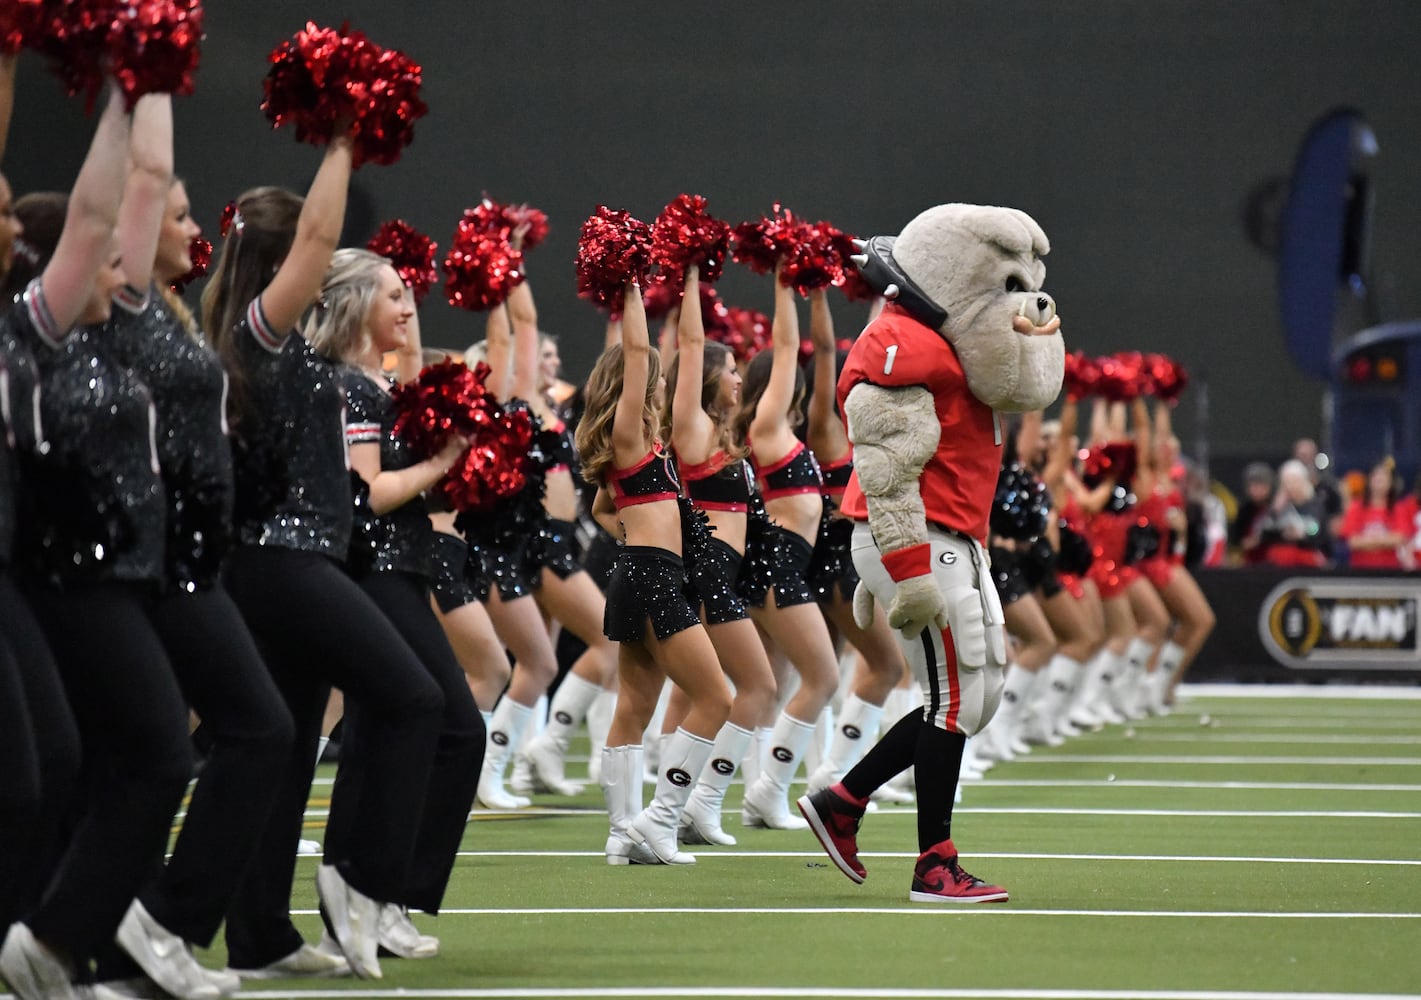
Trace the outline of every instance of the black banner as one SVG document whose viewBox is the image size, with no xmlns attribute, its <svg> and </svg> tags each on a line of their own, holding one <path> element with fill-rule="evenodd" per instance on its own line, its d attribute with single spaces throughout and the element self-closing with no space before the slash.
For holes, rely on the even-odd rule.
<svg viewBox="0 0 1421 1000">
<path fill-rule="evenodd" d="M 1418 618 L 1421 614 L 1421 575 L 1391 574 L 1341 570 L 1322 572 L 1263 567 L 1199 571 L 1196 576 L 1219 622 L 1189 672 L 1190 680 L 1228 680 L 1305 682 L 1389 680 L 1394 682 L 1421 681 L 1421 637 L 1418 633 Z"/>
</svg>

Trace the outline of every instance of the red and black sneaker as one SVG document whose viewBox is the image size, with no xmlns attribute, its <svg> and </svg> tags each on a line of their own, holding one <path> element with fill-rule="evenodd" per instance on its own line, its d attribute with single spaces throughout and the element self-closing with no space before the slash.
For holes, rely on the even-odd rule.
<svg viewBox="0 0 1421 1000">
<path fill-rule="evenodd" d="M 933 846 L 921 854 L 916 864 L 910 899 L 914 902 L 947 903 L 975 903 L 1008 901 L 1008 893 L 1003 887 L 989 884 L 962 869 L 959 863 L 956 849 L 950 839 Z"/>
<path fill-rule="evenodd" d="M 835 792 L 832 786 L 797 799 L 797 806 L 824 849 L 839 870 L 854 882 L 862 884 L 866 877 L 866 870 L 858 859 L 856 837 L 866 807 L 856 805 Z"/>
</svg>

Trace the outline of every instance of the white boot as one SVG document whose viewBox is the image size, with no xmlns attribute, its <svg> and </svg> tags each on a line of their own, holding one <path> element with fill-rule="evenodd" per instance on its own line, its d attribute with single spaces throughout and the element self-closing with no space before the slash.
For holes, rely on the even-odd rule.
<svg viewBox="0 0 1421 1000">
<path fill-rule="evenodd" d="M 1098 729 L 1105 724 L 1120 724 L 1125 719 L 1114 709 L 1110 692 L 1113 684 L 1124 668 L 1123 656 L 1105 647 L 1087 664 L 1083 681 L 1072 704 L 1068 717 L 1072 723 L 1087 729 Z"/>
<path fill-rule="evenodd" d="M 704 768 L 712 752 L 713 742 L 679 728 L 663 740 L 662 759 L 655 797 L 645 809 L 628 823 L 626 834 L 632 841 L 650 848 L 660 862 L 666 864 L 695 864 L 695 856 L 677 850 L 677 833 L 683 811 L 697 777 Z"/>
<path fill-rule="evenodd" d="M 678 835 L 681 843 L 733 846 L 737 843 L 735 837 L 724 832 L 722 826 L 722 812 L 725 795 L 735 775 L 738 761 L 744 757 L 753 737 L 751 731 L 727 722 L 722 728 L 711 751 L 710 758 L 688 800 L 682 815 Z"/>
<path fill-rule="evenodd" d="M 742 821 L 745 826 L 787 830 L 799 830 L 808 828 L 807 820 L 789 814 L 788 803 L 789 787 L 803 757 L 804 751 L 814 732 L 814 723 L 801 721 L 782 713 L 772 735 L 770 752 L 759 780 L 747 788 L 742 806 Z"/>
<path fill-rule="evenodd" d="M 615 711 L 616 699 L 616 691 L 604 689 L 600 690 L 597 696 L 587 710 L 587 726 L 590 744 L 588 768 L 589 782 L 599 784 L 602 759 L 602 752 L 605 747 Z"/>
<path fill-rule="evenodd" d="M 752 738 L 741 764 L 742 777 L 746 788 L 754 784 L 763 773 L 769 745 L 774 731 L 769 727 L 757 727 L 752 730 Z"/>
<path fill-rule="evenodd" d="M 1029 718 L 1025 720 L 1019 734 L 1026 743 L 1041 745 L 1059 745 L 1066 736 L 1061 725 L 1065 720 L 1066 708 L 1071 699 L 1080 667 L 1077 661 L 1057 653 L 1041 673 L 1041 680 L 1033 689 L 1033 697 L 1029 704 Z M 1070 732 L 1079 733 L 1073 726 Z"/>
<path fill-rule="evenodd" d="M 556 795 L 575 796 L 582 791 L 582 784 L 567 779 L 565 774 L 566 756 L 573 734 L 587 714 L 589 708 L 602 690 L 600 686 L 587 681 L 570 672 L 564 678 L 553 698 L 547 723 L 542 733 L 527 742 L 522 754 L 531 768 L 535 788 L 541 785 Z"/>
<path fill-rule="evenodd" d="M 1152 681 L 1149 687 L 1147 709 L 1152 715 L 1168 715 L 1172 709 L 1166 702 L 1171 682 L 1185 655 L 1184 647 L 1168 639 L 1161 648 L 1156 663 L 1156 669 L 1150 676 Z"/>
<path fill-rule="evenodd" d="M 1033 693 L 1043 679 L 1044 671 L 1029 671 L 1013 664 L 1007 671 L 1000 708 L 979 735 L 978 756 L 984 760 L 995 762 L 1012 760 L 1017 756 L 1014 746 L 1023 721 L 1024 710 L 1033 700 Z"/>
<path fill-rule="evenodd" d="M 627 835 L 627 823 L 642 810 L 642 793 L 643 747 L 638 744 L 604 748 L 601 769 L 601 783 L 609 819 L 609 835 L 605 845 L 605 856 L 608 865 L 617 866 L 632 864 L 657 864 L 658 860 L 647 847 L 633 842 Z"/>
<path fill-rule="evenodd" d="M 811 772 L 808 783 L 808 790 L 811 794 L 836 783 L 860 760 L 874 741 L 884 714 L 884 708 L 864 701 L 855 695 L 849 695 L 844 701 L 827 756 L 818 767 Z"/>
<path fill-rule="evenodd" d="M 1143 691 L 1149 663 L 1154 654 L 1155 646 L 1143 638 L 1136 637 L 1129 645 L 1126 652 L 1126 666 L 1123 685 L 1117 685 L 1114 703 L 1118 711 L 1128 720 L 1139 721 L 1147 716 Z"/>
<path fill-rule="evenodd" d="M 806 749 L 804 760 L 806 773 L 812 774 L 823 765 L 830 752 L 830 744 L 835 732 L 835 712 L 831 702 L 820 714 L 816 721 L 813 735 Z"/>
<path fill-rule="evenodd" d="M 486 751 L 477 791 L 477 800 L 487 808 L 505 810 L 526 807 L 531 803 L 528 798 L 511 794 L 504 788 L 504 781 L 510 762 L 522 742 L 522 736 L 532 715 L 533 709 L 516 702 L 505 694 L 496 707 L 489 724 Z"/>
</svg>

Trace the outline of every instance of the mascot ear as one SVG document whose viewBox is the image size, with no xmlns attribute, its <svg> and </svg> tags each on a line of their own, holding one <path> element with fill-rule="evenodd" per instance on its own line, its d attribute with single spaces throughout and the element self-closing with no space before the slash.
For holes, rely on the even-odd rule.
<svg viewBox="0 0 1421 1000">
<path fill-rule="evenodd" d="M 897 237 L 876 236 L 863 243 L 860 254 L 856 254 L 853 258 L 866 282 L 888 300 L 901 306 L 917 320 L 932 329 L 940 329 L 948 319 L 948 312 L 936 304 L 907 276 L 894 257 L 892 251 Z"/>
</svg>

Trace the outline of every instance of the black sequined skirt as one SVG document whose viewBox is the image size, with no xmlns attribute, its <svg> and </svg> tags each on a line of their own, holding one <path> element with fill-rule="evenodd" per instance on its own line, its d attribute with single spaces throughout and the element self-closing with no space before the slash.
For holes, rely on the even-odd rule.
<svg viewBox="0 0 1421 1000">
<path fill-rule="evenodd" d="M 535 538 L 521 538 L 516 540 L 497 543 L 485 543 L 478 546 L 478 551 L 481 557 L 483 575 L 502 600 L 508 601 L 532 595 L 538 586 L 539 574 L 537 562 L 531 555 Z"/>
<path fill-rule="evenodd" d="M 1044 599 L 1052 599 L 1064 589 L 1058 577 L 1056 568 L 1057 554 L 1048 538 L 1042 536 L 1035 539 L 1029 548 L 1018 551 L 1018 559 L 1022 574 L 1034 589 L 1039 589 Z"/>
<path fill-rule="evenodd" d="M 1030 594 L 1033 588 L 1024 574 L 1016 551 L 993 546 L 989 550 L 992 575 L 999 598 L 1004 607 L 1013 603 Z"/>
<path fill-rule="evenodd" d="M 444 532 L 435 531 L 431 556 L 433 570 L 432 591 L 441 612 L 447 614 L 469 603 L 486 601 L 489 593 L 488 581 L 483 578 L 480 564 L 471 565 L 471 553 L 463 540 Z"/>
<path fill-rule="evenodd" d="M 698 614 L 685 597 L 686 573 L 681 557 L 665 549 L 646 546 L 624 546 L 620 552 L 606 590 L 606 609 L 604 617 L 604 634 L 611 640 L 621 642 L 639 642 L 644 640 L 648 619 L 657 638 L 662 640 L 701 623 Z"/>
<path fill-rule="evenodd" d="M 540 528 L 538 537 L 531 553 L 532 561 L 540 569 L 548 569 L 560 579 L 566 579 L 584 569 L 578 559 L 575 544 L 575 525 L 571 522 L 549 517 Z"/>
<path fill-rule="evenodd" d="M 709 626 L 743 620 L 749 616 L 744 603 L 735 586 L 740 573 L 743 557 L 728 542 L 713 537 L 697 560 L 689 574 L 696 595 L 705 608 L 705 620 Z"/>
<path fill-rule="evenodd" d="M 815 603 L 816 599 L 805 578 L 813 555 L 813 548 L 808 541 L 796 533 L 770 521 L 770 527 L 766 534 L 775 550 L 773 561 L 767 566 L 768 578 L 763 587 L 757 579 L 742 581 L 741 594 L 752 607 L 766 607 L 769 590 L 774 590 L 776 607 L 784 607 Z M 747 561 L 752 559 L 747 540 Z"/>
<path fill-rule="evenodd" d="M 817 600 L 822 603 L 831 603 L 836 591 L 845 600 L 851 602 L 859 577 L 850 555 L 854 521 L 844 518 L 826 516 L 822 523 L 807 575 L 807 581 Z"/>
</svg>

